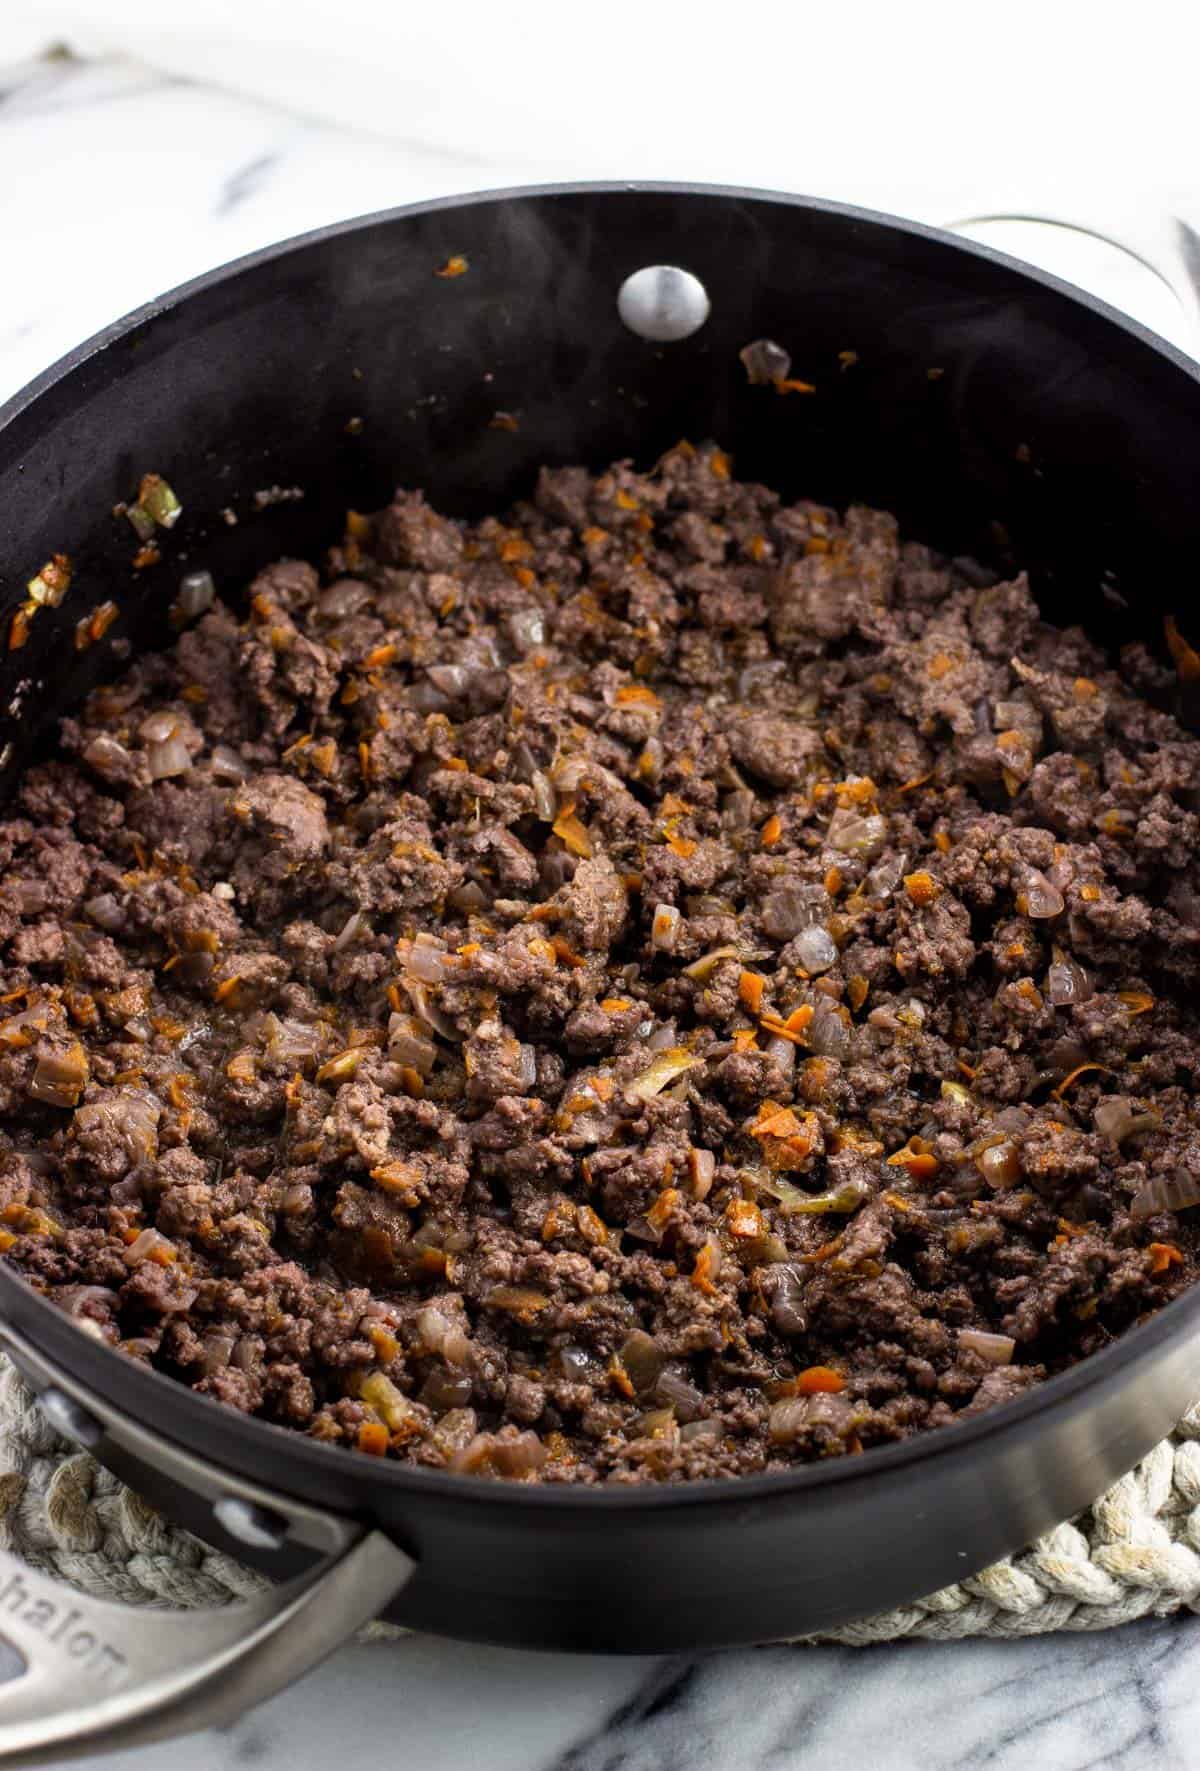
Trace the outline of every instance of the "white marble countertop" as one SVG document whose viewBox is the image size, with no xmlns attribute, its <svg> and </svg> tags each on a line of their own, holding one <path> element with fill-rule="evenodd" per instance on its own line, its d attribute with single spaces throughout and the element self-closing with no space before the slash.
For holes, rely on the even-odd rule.
<svg viewBox="0 0 1200 1771">
<path fill-rule="evenodd" d="M 221 1732 L 103 1760 L 117 1771 L 216 1771 L 251 1763 L 269 1771 L 323 1771 L 349 1748 L 358 1764 L 444 1771 L 752 1771 L 866 1764 L 878 1771 L 987 1765 L 1006 1771 L 1195 1766 L 1200 1707 L 1192 1621 L 1139 1624 L 1107 1635 L 871 1648 L 777 1648 L 666 1662 L 530 1655 L 425 1639 L 347 1647 L 303 1683 Z M 436 194 L 503 183 L 511 168 L 472 152 L 454 154 L 349 131 L 124 64 L 41 61 L 6 67 L 0 19 L 0 400 L 86 334 L 185 277 L 261 244 L 343 215 Z M 1092 284 L 1150 324 L 1184 341 L 1174 300 L 1145 273 L 1090 243 L 1055 237 L 1052 268 Z"/>
</svg>

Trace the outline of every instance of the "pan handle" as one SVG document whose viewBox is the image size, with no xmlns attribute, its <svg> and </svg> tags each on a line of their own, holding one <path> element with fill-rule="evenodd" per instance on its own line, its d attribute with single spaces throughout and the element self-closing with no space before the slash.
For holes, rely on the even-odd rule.
<svg viewBox="0 0 1200 1771">
<path fill-rule="evenodd" d="M 944 224 L 952 231 L 983 223 L 1020 221 L 1045 224 L 1099 239 L 1125 252 L 1152 271 L 1172 291 L 1184 312 L 1194 344 L 1200 349 L 1200 237 L 1185 221 L 1171 214 L 1140 214 L 1118 221 L 1109 216 L 1093 217 L 1070 202 L 1066 208 L 1016 205 L 980 206 Z"/>
<path fill-rule="evenodd" d="M 20 1653 L 26 1670 L 0 1686 L 0 1766 L 55 1765 L 80 1755 L 140 1745 L 231 1720 L 303 1674 L 387 1605 L 414 1572 L 415 1562 L 380 1530 L 296 1503 L 224 1472 L 144 1429 L 87 1393 L 10 1328 L 0 1323 L 0 1343 L 39 1392 L 39 1404 L 57 1429 L 91 1451 L 108 1442 L 141 1457 L 212 1500 L 217 1517 L 235 1534 L 264 1546 L 289 1540 L 323 1552 L 317 1566 L 244 1602 L 206 1612 L 159 1611 L 88 1598 L 0 1549 L 0 1632 Z"/>
</svg>

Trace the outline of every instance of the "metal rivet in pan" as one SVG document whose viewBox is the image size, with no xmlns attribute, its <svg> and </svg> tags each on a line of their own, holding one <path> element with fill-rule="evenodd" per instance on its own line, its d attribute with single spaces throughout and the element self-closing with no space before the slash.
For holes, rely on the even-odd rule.
<svg viewBox="0 0 1200 1771">
<path fill-rule="evenodd" d="M 619 291 L 617 301 L 619 315 L 626 326 L 639 337 L 656 342 L 675 342 L 690 336 L 701 328 L 710 314 L 710 301 L 704 285 L 689 271 L 674 265 L 656 265 L 642 268 L 625 279 Z"/>
<path fill-rule="evenodd" d="M 262 1549 L 278 1549 L 286 1538 L 288 1530 L 287 1520 L 277 1513 L 234 1495 L 223 1495 L 214 1502 L 213 1512 L 217 1521 L 230 1536 L 250 1547 Z"/>
<path fill-rule="evenodd" d="M 51 1426 L 61 1435 L 84 1449 L 92 1449 L 103 1436 L 103 1424 L 82 1406 L 59 1389 L 51 1387 L 41 1392 L 37 1399 L 39 1410 Z"/>
</svg>

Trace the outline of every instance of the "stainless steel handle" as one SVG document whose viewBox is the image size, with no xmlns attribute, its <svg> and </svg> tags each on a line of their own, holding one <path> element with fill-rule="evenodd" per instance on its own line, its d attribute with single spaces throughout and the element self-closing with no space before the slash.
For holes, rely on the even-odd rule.
<svg viewBox="0 0 1200 1771">
<path fill-rule="evenodd" d="M 946 224 L 952 231 L 983 223 L 1020 221 L 1046 224 L 1099 239 L 1122 250 L 1147 267 L 1172 290 L 1185 315 L 1193 340 L 1200 347 L 1200 236 L 1183 220 L 1167 213 L 1133 213 L 1123 216 L 1095 215 L 1068 196 L 1064 207 L 1057 203 L 1027 207 L 1018 203 L 975 206 Z"/>
<path fill-rule="evenodd" d="M 108 1440 L 213 1500 L 219 1512 L 257 1522 L 267 1538 L 294 1540 L 324 1553 L 317 1567 L 248 1601 L 210 1612 L 173 1612 L 143 1609 L 87 1598 L 0 1550 L 0 1630 L 26 1661 L 24 1674 L 0 1686 L 0 1765 L 54 1765 L 81 1754 L 139 1745 L 230 1720 L 307 1671 L 387 1604 L 415 1570 L 413 1560 L 381 1531 L 302 1505 L 221 1471 L 193 1453 L 158 1438 L 85 1392 L 7 1325 L 0 1324 L 0 1344 L 34 1385 L 54 1423 L 91 1448 Z"/>
</svg>

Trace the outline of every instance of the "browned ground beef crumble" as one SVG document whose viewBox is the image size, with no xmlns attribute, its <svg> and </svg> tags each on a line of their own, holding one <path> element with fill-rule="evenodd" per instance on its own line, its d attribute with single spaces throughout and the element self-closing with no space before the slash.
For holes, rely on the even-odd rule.
<svg viewBox="0 0 1200 1771">
<path fill-rule="evenodd" d="M 1023 578 L 994 585 L 899 537 L 891 515 L 794 503 L 734 478 L 720 450 L 679 445 L 653 471 L 554 469 L 506 521 L 449 522 L 408 491 L 332 551 L 325 570 L 286 560 L 260 573 L 244 621 L 221 604 L 63 723 L 60 756 L 29 770 L 1 837 L 0 1203 L 8 1261 L 88 1330 L 212 1397 L 320 1438 L 433 1468 L 587 1484 L 742 1474 L 871 1447 L 979 1413 L 1098 1348 L 1196 1278 L 1197 1230 L 1178 1209 L 1200 1194 L 1197 1011 L 1200 902 L 1194 887 L 1200 746 L 1164 711 L 1169 675 L 1140 647 L 1114 671 L 1081 632 L 1044 625 Z"/>
</svg>

